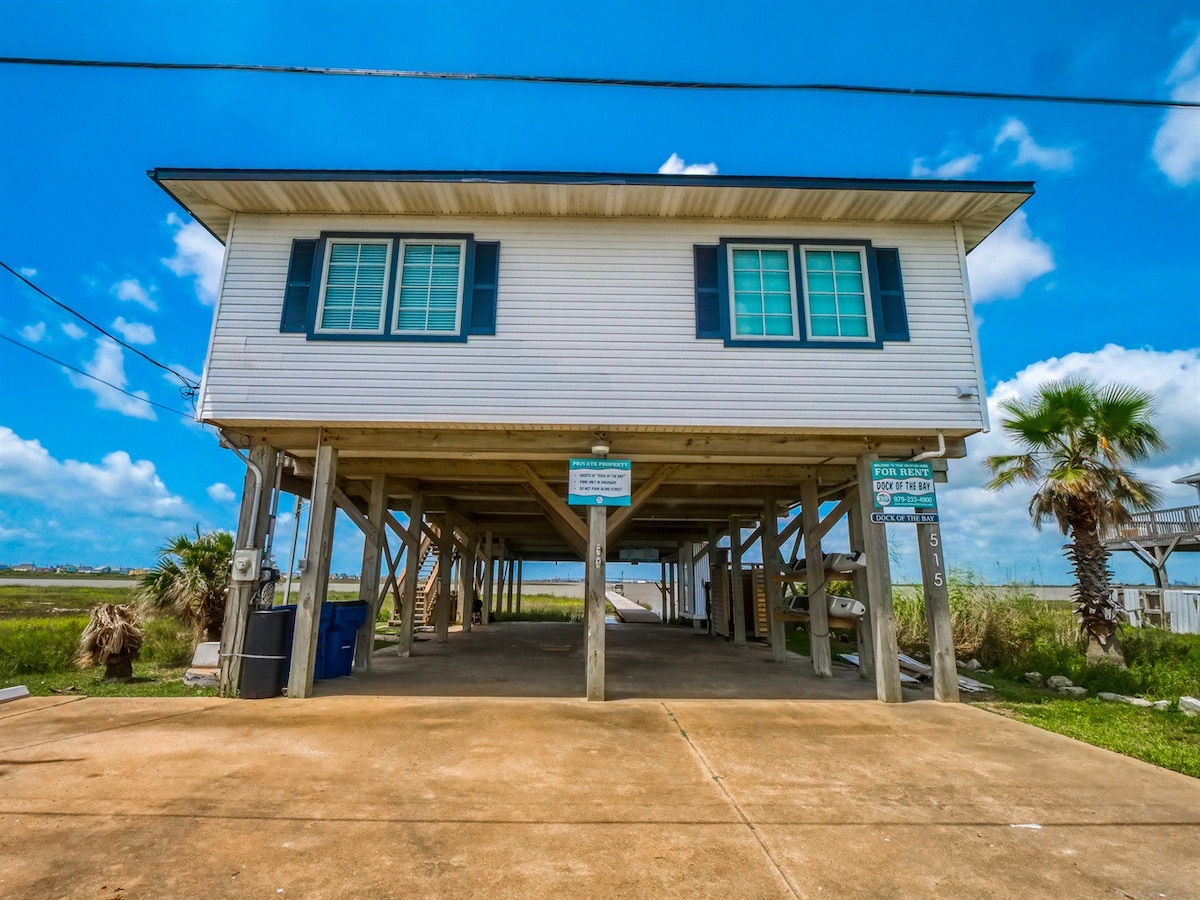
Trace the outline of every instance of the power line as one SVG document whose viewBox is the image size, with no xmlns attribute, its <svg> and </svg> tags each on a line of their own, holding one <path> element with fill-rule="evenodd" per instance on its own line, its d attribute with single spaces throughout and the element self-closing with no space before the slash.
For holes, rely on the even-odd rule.
<svg viewBox="0 0 1200 900">
<path fill-rule="evenodd" d="M 160 362 L 134 346 L 119 338 L 68 305 L 58 300 L 6 263 L 0 260 L 0 266 L 34 290 L 53 303 L 98 331 L 116 343 L 129 350 L 155 366 L 177 377 L 184 386 L 183 395 L 188 399 L 200 388 L 197 383 L 174 369 Z"/>
<path fill-rule="evenodd" d="M 163 405 L 128 391 L 120 387 L 69 364 L 57 359 L 7 335 L 0 334 L 0 339 L 65 368 L 75 373 L 104 385 L 125 395 L 157 408 L 195 420 L 194 415 Z"/>
<path fill-rule="evenodd" d="M 217 71 L 457 81 L 469 81 L 580 86 L 596 86 L 713 91 L 774 91 L 850 93 L 915 97 L 1034 102 L 1150 108 L 1200 108 L 1200 101 L 1149 99 L 920 88 L 909 88 L 831 83 L 776 83 L 655 79 L 451 72 L 389 69 L 218 63 L 189 63 L 8 57 L 0 57 L 0 64 L 70 67 L 188 71 Z"/>
</svg>

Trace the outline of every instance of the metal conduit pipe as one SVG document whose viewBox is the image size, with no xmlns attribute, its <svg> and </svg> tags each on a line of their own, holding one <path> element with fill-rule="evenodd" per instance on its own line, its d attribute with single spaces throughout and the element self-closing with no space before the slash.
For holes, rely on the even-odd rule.
<svg viewBox="0 0 1200 900">
<path fill-rule="evenodd" d="M 241 451 L 232 443 L 222 431 L 219 435 L 219 441 L 222 446 L 234 452 L 241 461 L 253 472 L 255 479 L 255 489 L 249 525 L 247 532 L 252 546 L 256 534 L 258 513 L 263 487 L 263 474 L 261 468 L 250 458 L 249 454 L 243 456 Z"/>
<path fill-rule="evenodd" d="M 927 451 L 913 456 L 910 461 L 921 461 L 927 459 L 944 457 L 946 452 L 946 444 L 944 434 L 941 430 L 936 432 L 938 440 L 938 450 L 934 451 Z"/>
</svg>

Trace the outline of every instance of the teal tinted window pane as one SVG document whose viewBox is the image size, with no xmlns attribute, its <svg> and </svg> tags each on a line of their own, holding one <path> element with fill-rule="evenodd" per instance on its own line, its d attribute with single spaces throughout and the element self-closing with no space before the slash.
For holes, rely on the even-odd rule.
<svg viewBox="0 0 1200 900">
<path fill-rule="evenodd" d="M 781 271 L 786 272 L 788 269 L 788 263 L 789 251 L 785 250 L 766 250 L 761 251 L 762 263 L 762 268 L 766 270 Z"/>
<path fill-rule="evenodd" d="M 832 294 L 818 294 L 814 293 L 809 295 L 808 302 L 810 314 L 814 316 L 819 315 L 836 315 L 837 311 L 836 297 Z"/>
<path fill-rule="evenodd" d="M 352 264 L 356 264 L 358 260 L 359 245 L 355 244 L 339 243 L 332 243 L 330 246 L 330 256 L 331 264 L 347 263 Z"/>
<path fill-rule="evenodd" d="M 837 272 L 857 272 L 861 271 L 862 265 L 862 258 L 858 252 L 854 251 L 834 251 L 833 256 Z"/>
<path fill-rule="evenodd" d="M 809 272 L 807 278 L 809 292 L 827 292 L 832 293 L 835 288 L 834 277 L 831 273 L 819 272 Z"/>
<path fill-rule="evenodd" d="M 832 255 L 830 251 L 809 251 L 805 252 L 807 272 L 829 271 L 833 271 Z"/>
<path fill-rule="evenodd" d="M 361 244 L 360 247 L 360 253 L 359 258 L 360 264 L 383 267 L 385 265 L 388 251 L 389 248 L 384 244 Z"/>
<path fill-rule="evenodd" d="M 763 299 L 761 295 L 755 294 L 750 294 L 742 295 L 735 295 L 735 314 L 739 316 L 748 314 L 753 315 L 761 314 L 763 310 Z"/>
<path fill-rule="evenodd" d="M 433 257 L 435 264 L 450 266 L 458 268 L 462 246 L 456 245 L 435 245 L 433 249 Z"/>
<path fill-rule="evenodd" d="M 832 316 L 811 316 L 811 322 L 812 336 L 817 337 L 834 337 L 838 336 L 838 331 L 837 318 Z"/>
<path fill-rule="evenodd" d="M 766 291 L 781 292 L 790 292 L 791 287 L 789 277 L 787 271 L 768 271 L 763 273 L 763 288 Z"/>
<path fill-rule="evenodd" d="M 414 244 L 410 243 L 405 245 L 404 264 L 407 266 L 411 264 L 416 265 L 428 265 L 432 262 L 433 250 L 433 246 L 428 244 Z"/>
<path fill-rule="evenodd" d="M 792 320 L 790 316 L 781 316 L 769 315 L 765 317 L 765 333 L 770 336 L 791 336 L 793 332 L 792 324 Z"/>
<path fill-rule="evenodd" d="M 733 252 L 733 266 L 735 270 L 754 269 L 759 269 L 759 256 L 758 251 L 752 250 L 735 250 Z"/>
<path fill-rule="evenodd" d="M 840 273 L 836 275 L 836 285 L 838 293 L 862 293 L 863 289 L 862 273 Z"/>
<path fill-rule="evenodd" d="M 840 294 L 838 297 L 838 312 L 844 316 L 866 316 L 865 298 L 863 294 Z"/>
<path fill-rule="evenodd" d="M 402 286 L 406 287 L 411 286 L 416 287 L 428 285 L 430 278 L 430 269 L 417 265 L 412 265 L 406 264 L 403 270 L 401 281 Z"/>
<path fill-rule="evenodd" d="M 792 312 L 792 304 L 790 294 L 765 294 L 763 297 L 763 309 L 765 313 L 770 314 L 791 316 Z"/>
<path fill-rule="evenodd" d="M 328 271 L 327 280 L 327 285 L 353 285 L 355 281 L 357 269 L 355 265 L 331 264 Z"/>
<path fill-rule="evenodd" d="M 760 275 L 757 271 L 738 271 L 734 273 L 734 287 L 735 291 L 758 291 L 762 289 L 762 279 Z"/>
<path fill-rule="evenodd" d="M 841 325 L 841 332 L 843 336 L 852 337 L 864 337 L 868 336 L 867 318 L 863 317 L 842 317 L 840 321 Z"/>
<path fill-rule="evenodd" d="M 759 317 L 738 317 L 736 321 L 736 334 L 741 335 L 762 335 L 762 319 Z"/>
</svg>

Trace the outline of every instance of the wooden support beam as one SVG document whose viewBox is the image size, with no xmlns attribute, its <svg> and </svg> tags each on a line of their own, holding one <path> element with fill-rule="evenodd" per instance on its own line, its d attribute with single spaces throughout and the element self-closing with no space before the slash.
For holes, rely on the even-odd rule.
<svg viewBox="0 0 1200 900">
<path fill-rule="evenodd" d="M 421 529 L 405 528 L 391 511 L 385 510 L 384 520 L 396 534 L 410 551 L 420 552 L 420 545 L 423 534 Z M 410 505 L 410 522 L 413 521 L 411 517 L 411 501 Z"/>
<path fill-rule="evenodd" d="M 865 612 L 859 619 L 857 629 L 857 649 L 859 661 L 859 677 L 870 681 L 875 678 L 872 618 L 872 606 L 870 601 L 868 580 L 865 568 L 856 567 L 851 574 L 854 597 L 864 604 Z M 857 503 L 856 489 L 846 496 L 851 504 L 847 514 L 850 550 L 865 553 L 865 542 L 862 524 L 862 512 Z"/>
<path fill-rule="evenodd" d="M 500 615 L 502 611 L 503 598 L 505 587 L 506 578 L 507 548 L 506 541 L 502 538 L 499 543 L 499 549 L 497 557 L 498 563 L 496 573 L 494 607 L 496 615 Z"/>
<path fill-rule="evenodd" d="M 492 600 L 494 589 L 494 558 L 493 535 L 492 530 L 486 530 L 482 550 L 484 565 L 484 580 L 482 593 L 483 607 L 483 624 L 489 624 L 494 607 Z"/>
<path fill-rule="evenodd" d="M 606 603 L 607 509 L 603 506 L 588 508 L 588 528 L 589 536 L 587 554 L 585 558 L 586 698 L 590 701 L 603 701 L 605 697 L 605 613 Z"/>
<path fill-rule="evenodd" d="M 958 678 L 942 540 L 939 524 L 917 524 L 917 533 L 924 594 L 935 701 L 957 702 L 959 698 Z"/>
<path fill-rule="evenodd" d="M 814 530 L 814 539 L 820 542 L 847 512 L 853 504 L 851 497 L 847 496 L 842 499 L 819 523 Z"/>
<path fill-rule="evenodd" d="M 810 652 L 815 675 L 819 678 L 832 678 L 832 661 L 827 599 L 821 542 L 817 532 L 820 525 L 818 487 L 815 480 L 808 480 L 802 485 L 801 494 L 802 508 L 800 518 L 802 522 L 807 578 L 806 585 L 809 601 L 809 616 Z"/>
<path fill-rule="evenodd" d="M 528 464 L 521 462 L 512 464 L 518 473 L 522 475 L 529 490 L 546 512 L 552 524 L 572 548 L 586 558 L 589 537 L 587 527 L 580 518 L 562 498 L 540 478 Z"/>
<path fill-rule="evenodd" d="M 517 558 L 517 575 L 516 579 L 517 585 L 515 601 L 515 611 L 518 616 L 521 612 L 523 579 L 523 558 Z"/>
<path fill-rule="evenodd" d="M 516 565 L 516 559 L 509 556 L 508 563 L 507 594 L 506 615 L 511 615 L 513 612 L 514 590 L 514 580 Z"/>
<path fill-rule="evenodd" d="M 474 528 L 468 526 L 465 530 L 465 536 L 468 552 L 460 556 L 458 572 L 459 613 L 462 632 L 467 633 L 472 632 L 473 622 L 474 584 L 475 561 L 477 556 L 479 537 Z"/>
<path fill-rule="evenodd" d="M 323 442 L 319 447 L 315 461 L 306 553 L 302 569 L 297 605 L 287 697 L 295 699 L 306 698 L 312 694 L 316 648 L 321 610 L 327 591 L 335 512 L 334 493 L 336 482 L 338 450 Z"/>
<path fill-rule="evenodd" d="M 332 494 L 335 505 L 344 512 L 363 533 L 368 543 L 378 543 L 379 537 L 374 526 L 355 500 L 351 498 L 340 488 L 334 485 Z"/>
<path fill-rule="evenodd" d="M 262 476 L 261 487 L 258 491 L 256 511 L 256 486 L 260 484 L 249 466 L 245 473 L 235 544 L 236 549 L 261 550 L 265 547 L 267 536 L 272 525 L 270 514 L 274 481 L 279 462 L 279 455 L 275 448 L 261 441 L 253 444 L 249 451 L 250 460 L 259 468 Z M 221 634 L 219 653 L 219 694 L 225 697 L 235 697 L 240 688 L 245 637 L 249 622 L 251 601 L 259 586 L 258 581 L 233 581 L 230 585 Z M 250 530 L 254 519 L 254 531 Z"/>
<path fill-rule="evenodd" d="M 665 464 L 656 469 L 652 475 L 633 492 L 628 506 L 620 507 L 609 517 L 607 543 L 614 545 L 622 538 L 641 509 L 671 475 L 679 468 L 679 464 Z"/>
<path fill-rule="evenodd" d="M 437 643 L 447 643 L 452 611 L 451 604 L 453 559 L 454 551 L 454 512 L 447 512 L 442 525 L 439 528 L 438 562 L 439 570 L 439 587 L 436 611 L 435 629 Z"/>
<path fill-rule="evenodd" d="M 766 596 L 772 657 L 775 662 L 782 663 L 786 661 L 787 656 L 785 624 L 777 616 L 782 610 L 782 586 L 773 576 L 779 573 L 780 566 L 777 506 L 774 497 L 768 497 L 764 503 L 761 526 L 761 545 L 764 570 L 764 589 Z"/>
<path fill-rule="evenodd" d="M 401 631 L 397 655 L 405 657 L 410 656 L 413 638 L 416 597 L 419 587 L 418 580 L 421 563 L 420 544 L 415 552 L 410 545 L 404 576 L 404 598 L 401 611 Z M 408 533 L 419 541 L 422 536 L 423 514 L 423 495 L 418 492 L 412 496 L 408 509 L 410 521 Z M 399 526 L 397 521 L 393 527 Z"/>
<path fill-rule="evenodd" d="M 367 603 L 367 614 L 357 634 L 355 650 L 354 669 L 360 671 L 370 671 L 374 648 L 375 632 L 379 603 L 380 564 L 385 538 L 384 516 L 386 509 L 385 477 L 376 476 L 371 480 L 367 519 L 374 537 L 368 534 L 364 541 L 360 578 L 359 601 Z"/>
<path fill-rule="evenodd" d="M 868 592 L 870 603 L 877 697 L 882 702 L 902 702 L 902 696 L 898 656 L 899 651 L 897 638 L 885 525 L 871 522 L 870 517 L 873 510 L 873 499 L 870 490 L 862 489 L 857 492 L 857 501 L 863 533 Z M 866 454 L 858 459 L 858 484 L 864 486 L 871 485 L 871 463 L 877 460 L 877 454 Z"/>
</svg>

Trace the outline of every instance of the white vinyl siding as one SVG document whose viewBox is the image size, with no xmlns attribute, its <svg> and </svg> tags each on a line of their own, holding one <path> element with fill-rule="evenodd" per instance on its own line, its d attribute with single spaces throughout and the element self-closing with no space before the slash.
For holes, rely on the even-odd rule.
<svg viewBox="0 0 1200 900">
<path fill-rule="evenodd" d="M 390 264 L 391 240 L 373 240 L 351 241 L 334 239 L 328 242 L 321 287 L 317 326 L 319 332 L 382 333 Z"/>
<path fill-rule="evenodd" d="M 460 330 L 466 250 L 466 241 L 402 241 L 400 251 L 400 276 L 398 280 L 395 318 L 392 326 L 394 333 L 405 334 L 436 333 L 457 334 Z"/>
<path fill-rule="evenodd" d="M 874 340 L 874 325 L 865 251 L 858 247 L 829 247 L 801 246 L 805 283 L 805 311 L 807 331 L 810 340 Z"/>
<path fill-rule="evenodd" d="M 978 383 L 958 242 L 953 226 L 814 222 L 489 217 L 279 216 L 239 214 L 233 230 L 200 409 L 204 418 L 221 422 L 436 423 L 752 427 L 873 432 L 944 429 L 950 435 L 982 428 L 980 398 L 959 399 L 955 386 Z M 496 334 L 461 342 L 308 341 L 279 331 L 279 316 L 292 239 L 336 232 L 455 233 L 501 243 Z M 762 239 L 871 241 L 900 251 L 911 340 L 875 348 L 734 346 L 695 339 L 694 245 L 739 240 L 748 243 Z"/>
</svg>

